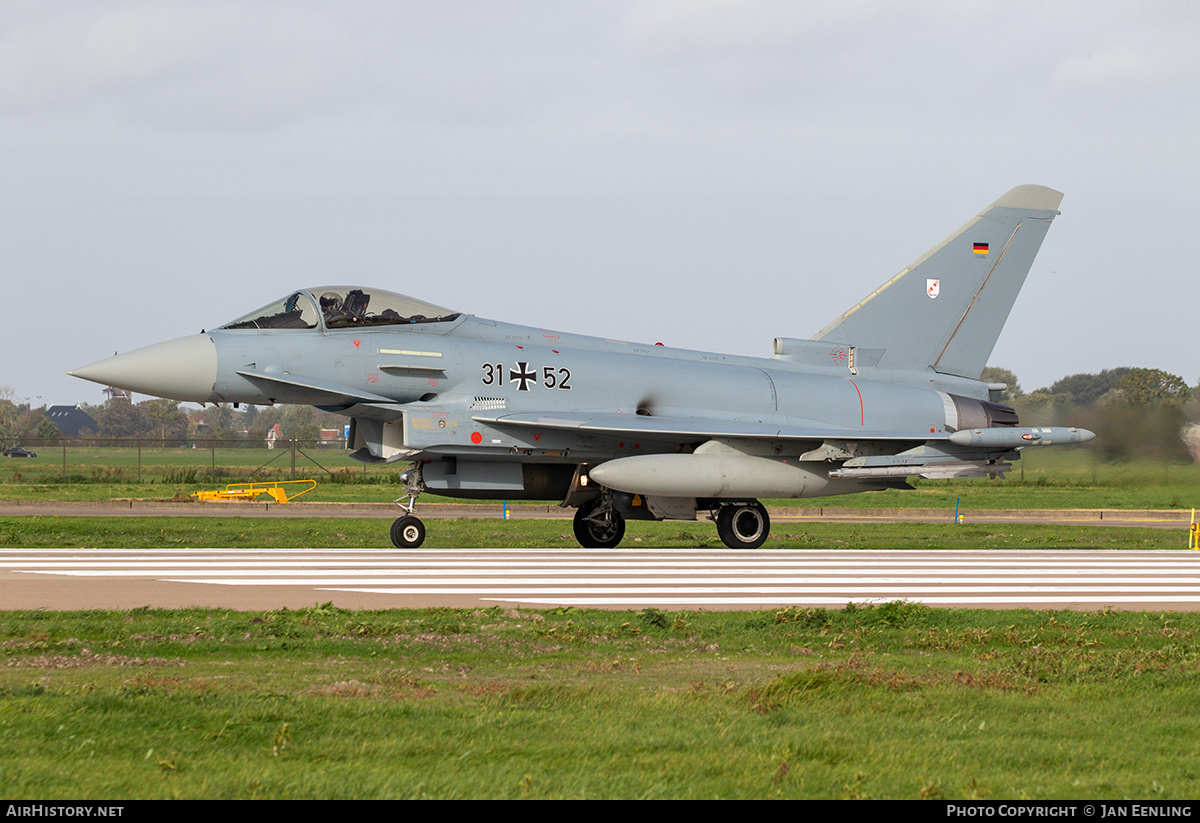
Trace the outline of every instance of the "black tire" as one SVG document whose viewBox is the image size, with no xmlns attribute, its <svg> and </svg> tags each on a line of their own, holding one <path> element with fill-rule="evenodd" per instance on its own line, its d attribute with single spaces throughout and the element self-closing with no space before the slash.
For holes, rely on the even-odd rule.
<svg viewBox="0 0 1200 823">
<path fill-rule="evenodd" d="M 426 531 L 423 522 L 415 516 L 407 515 L 394 521 L 391 528 L 390 537 L 395 547 L 403 549 L 417 548 L 421 546 L 425 538 Z"/>
<path fill-rule="evenodd" d="M 622 541 L 625 531 L 625 521 L 622 515 L 610 508 L 606 517 L 592 517 L 599 505 L 599 501 L 592 501 L 577 510 L 573 524 L 575 536 L 580 545 L 586 548 L 614 548 Z"/>
<path fill-rule="evenodd" d="M 769 535 L 770 529 L 769 515 L 763 505 L 756 501 L 748 505 L 723 505 L 718 512 L 717 523 L 719 537 L 726 546 L 733 549 L 755 549 L 761 547 Z"/>
</svg>

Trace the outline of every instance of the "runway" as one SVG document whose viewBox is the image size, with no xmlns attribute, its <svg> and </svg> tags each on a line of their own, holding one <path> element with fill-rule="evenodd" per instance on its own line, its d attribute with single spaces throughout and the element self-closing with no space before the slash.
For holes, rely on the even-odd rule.
<svg viewBox="0 0 1200 823">
<path fill-rule="evenodd" d="M 677 550 L 493 549 L 381 550 L 306 549 L 298 550 L 174 549 L 168 550 L 70 549 L 34 550 L 0 549 L 0 603 L 4 609 L 91 609 L 214 607 L 254 610 L 303 607 L 326 601 L 345 608 L 477 607 L 519 605 L 534 608 L 567 606 L 621 609 L 761 609 L 787 606 L 841 608 L 847 604 L 907 600 L 938 607 L 1196 610 L 1200 607 L 1200 553 L 1185 551 L 907 551 Z"/>
</svg>

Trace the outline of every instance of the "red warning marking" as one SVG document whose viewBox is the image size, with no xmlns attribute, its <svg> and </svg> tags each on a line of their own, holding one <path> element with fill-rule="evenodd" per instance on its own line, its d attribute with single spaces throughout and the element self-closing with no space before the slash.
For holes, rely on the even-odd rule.
<svg viewBox="0 0 1200 823">
<path fill-rule="evenodd" d="M 482 441 L 482 434 L 477 431 L 471 434 L 470 438 L 473 444 L 480 444 Z"/>
<path fill-rule="evenodd" d="M 360 342 L 362 341 L 357 340 L 353 340 L 353 344 L 356 348 L 360 347 Z"/>
<path fill-rule="evenodd" d="M 850 380 L 851 384 L 855 387 L 858 397 L 860 405 L 860 425 L 865 426 L 865 412 L 861 392 L 854 381 Z"/>
</svg>

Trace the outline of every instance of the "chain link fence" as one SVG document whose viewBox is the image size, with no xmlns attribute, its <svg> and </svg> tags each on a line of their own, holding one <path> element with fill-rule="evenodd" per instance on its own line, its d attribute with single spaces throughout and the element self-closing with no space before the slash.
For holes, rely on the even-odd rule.
<svg viewBox="0 0 1200 823">
<path fill-rule="evenodd" d="M 127 482 L 132 483 L 188 483 L 217 478 L 256 480 L 314 477 L 343 482 L 381 481 L 404 470 L 405 464 L 368 465 L 352 459 L 343 439 L 277 440 L 272 443 L 239 439 L 196 439 L 174 444 L 156 439 L 121 439 L 92 437 L 84 438 L 41 440 L 26 438 L 18 444 L 5 444 L 6 456 L 0 459 L 0 482 L 49 483 Z M 7 456 L 15 445 L 35 456 Z"/>
</svg>

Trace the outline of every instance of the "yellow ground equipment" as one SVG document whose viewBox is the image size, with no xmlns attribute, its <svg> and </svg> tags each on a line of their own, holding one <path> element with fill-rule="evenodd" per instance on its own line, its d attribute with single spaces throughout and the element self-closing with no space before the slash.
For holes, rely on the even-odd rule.
<svg viewBox="0 0 1200 823">
<path fill-rule="evenodd" d="M 313 490 L 317 485 L 315 480 L 302 480 L 280 481 L 253 483 L 229 484 L 223 490 L 203 491 L 190 494 L 198 501 L 220 501 L 237 500 L 254 502 L 258 500 L 261 495 L 267 495 L 279 503 L 287 503 Z"/>
</svg>

